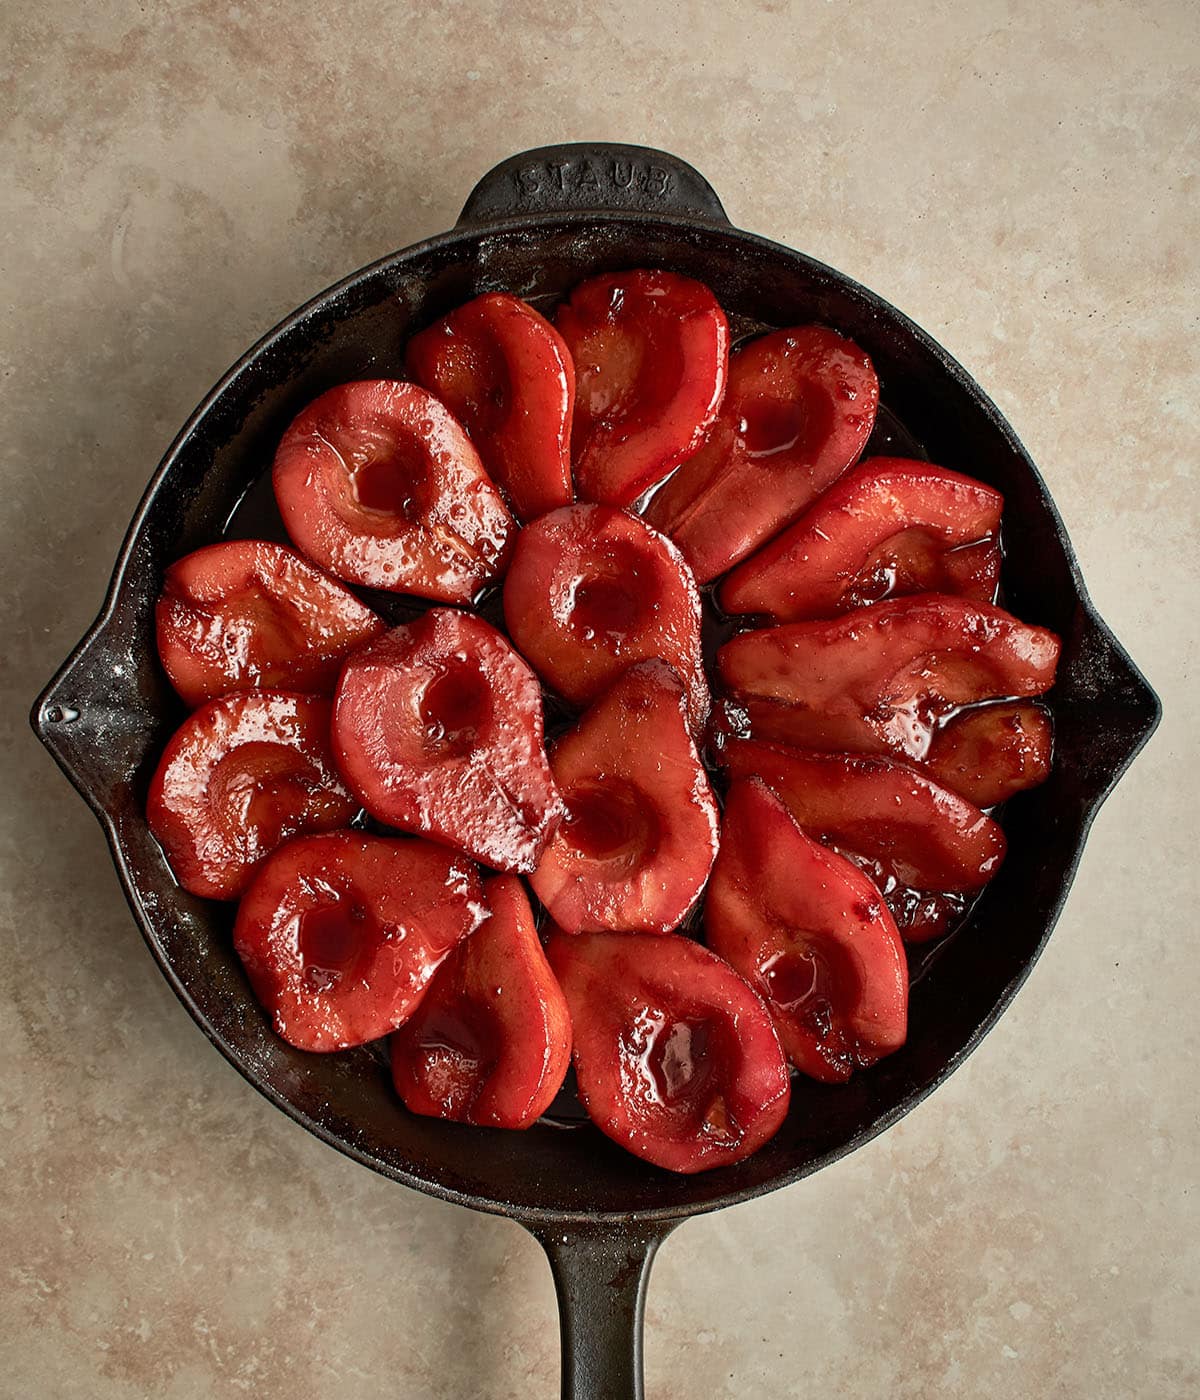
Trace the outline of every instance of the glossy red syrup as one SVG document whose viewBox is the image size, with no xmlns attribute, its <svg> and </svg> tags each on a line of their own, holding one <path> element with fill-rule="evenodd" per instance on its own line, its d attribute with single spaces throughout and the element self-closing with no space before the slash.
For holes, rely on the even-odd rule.
<svg viewBox="0 0 1200 1400">
<path fill-rule="evenodd" d="M 975 897 L 929 893 L 893 882 L 883 891 L 898 925 L 905 935 L 911 982 L 914 986 L 968 914 Z M 633 628 L 643 605 L 638 591 L 617 578 L 583 582 L 577 591 L 573 625 L 616 630 Z M 564 826 L 576 839 L 599 850 L 637 844 L 627 807 L 619 802 L 607 805 L 573 794 Z M 222 537 L 289 542 L 276 510 L 269 467 L 243 496 L 229 516 Z M 800 408 L 792 412 L 777 412 L 747 425 L 754 452 L 766 455 L 788 449 L 805 433 L 806 416 Z M 412 485 L 397 484 L 399 458 L 383 458 L 357 485 L 358 500 L 369 508 L 391 510 L 413 494 Z M 927 459 L 928 453 L 883 403 L 863 457 L 896 456 Z M 701 588 L 703 654 L 709 675 L 717 648 L 734 634 L 761 623 L 761 619 L 728 617 L 717 606 L 712 585 Z M 808 959 L 776 969 L 779 994 L 809 1000 L 815 1020 L 822 1016 L 824 973 Z M 716 755 L 725 733 L 740 732 L 736 706 L 716 706 L 701 756 L 721 795 L 723 790 Z M 358 589 L 358 594 L 393 625 L 414 619 L 432 606 L 405 596 Z M 464 1023 L 448 1019 L 437 1035 L 445 1055 L 471 1059 L 485 1047 L 481 1035 Z M 580 1126 L 587 1121 L 569 1081 L 544 1120 L 565 1127 Z M 664 1042 L 659 1068 L 646 1070 L 665 1086 L 681 1084 L 682 1032 L 679 1040 Z M 547 742 L 572 724 L 579 711 L 544 691 Z M 506 632 L 498 588 L 488 587 L 477 596 L 474 610 L 500 630 Z M 451 734 L 467 729 L 472 718 L 466 701 L 448 705 Z M 730 317 L 735 340 L 743 340 L 770 328 L 746 318 Z M 678 931 L 699 935 L 699 905 Z M 903 568 L 901 559 L 879 560 L 882 569 Z M 552 314 L 551 300 L 534 302 L 544 314 Z M 929 942 L 919 942 L 913 934 L 926 929 Z M 874 877 L 870 862 L 854 861 Z M 461 684 L 461 678 L 446 687 L 448 694 Z M 385 1057 L 381 1043 L 371 1049 Z M 430 708 L 440 709 L 436 696 Z M 437 722 L 429 730 L 436 737 Z"/>
</svg>

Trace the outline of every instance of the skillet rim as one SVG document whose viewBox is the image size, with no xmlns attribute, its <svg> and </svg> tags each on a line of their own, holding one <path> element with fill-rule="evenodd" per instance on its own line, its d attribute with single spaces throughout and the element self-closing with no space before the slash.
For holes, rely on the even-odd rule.
<svg viewBox="0 0 1200 1400">
<path fill-rule="evenodd" d="M 1100 807 L 1158 726 L 1162 704 L 1091 603 L 1068 533 L 1043 478 L 1007 420 L 974 379 L 936 340 L 878 294 L 811 256 L 714 218 L 653 210 L 562 210 L 472 221 L 462 218 L 454 228 L 386 255 L 345 276 L 289 313 L 239 356 L 188 417 L 154 471 L 127 528 L 99 614 L 36 700 L 30 719 L 35 732 L 101 823 L 120 882 L 138 927 L 167 982 L 208 1039 L 255 1089 L 302 1127 L 344 1155 L 390 1179 L 443 1200 L 536 1226 L 592 1226 L 639 1221 L 668 1229 L 682 1219 L 746 1201 L 801 1180 L 871 1141 L 915 1108 L 968 1058 L 1004 1013 L 1039 959 L 1067 900 L 1092 823 Z M 843 1142 L 761 1182 L 671 1205 L 625 1210 L 564 1210 L 519 1204 L 466 1191 L 380 1160 L 313 1117 L 284 1093 L 268 1084 L 225 1038 L 191 994 L 157 941 L 114 815 L 70 761 L 69 746 L 61 741 L 62 719 L 53 717 L 72 673 L 102 643 L 124 596 L 126 578 L 147 521 L 179 457 L 216 407 L 265 354 L 312 317 L 335 310 L 339 299 L 363 284 L 413 260 L 502 232 L 542 238 L 548 231 L 648 224 L 728 239 L 766 255 L 791 261 L 815 286 L 825 282 L 858 299 L 921 355 L 932 359 L 985 418 L 1031 479 L 1064 557 L 1081 620 L 1107 654 L 1127 672 L 1141 702 L 1135 708 L 1143 720 L 1081 808 L 1071 851 L 1036 945 L 962 1045 L 925 1084 L 918 1085 Z M 721 1175 L 714 1173 L 683 1179 L 681 1191 Z"/>
</svg>

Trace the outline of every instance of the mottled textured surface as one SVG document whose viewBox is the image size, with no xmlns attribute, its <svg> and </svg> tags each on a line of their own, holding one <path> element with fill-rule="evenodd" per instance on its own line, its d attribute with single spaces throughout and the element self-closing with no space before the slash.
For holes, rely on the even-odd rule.
<svg viewBox="0 0 1200 1400">
<path fill-rule="evenodd" d="M 256 1096 L 204 1042 L 155 970 L 125 909 L 97 827 L 26 730 L 24 710 L 97 608 L 123 528 L 155 461 L 194 403 L 239 351 L 292 306 L 349 269 L 450 223 L 478 174 L 514 150 L 560 139 L 639 139 L 689 157 L 711 178 L 735 221 L 810 251 L 879 290 L 940 338 L 996 396 L 1048 476 L 1101 610 L 1165 699 L 1165 724 L 1097 821 L 1068 910 L 1026 990 L 966 1068 L 899 1128 L 807 1184 L 680 1229 L 658 1257 L 647 1315 L 649 1396 L 1140 1397 L 1181 1400 L 1200 1390 L 1197 1056 L 1195 630 L 1186 595 L 1197 590 L 1197 120 L 1200 32 L 1192 0 L 991 3 L 521 4 L 186 4 L 9 0 L 0 17 L 0 264 L 4 276 L 2 502 L 4 772 L 0 1122 L 0 1394 L 26 1400 L 259 1395 L 264 1400 L 553 1396 L 558 1382 L 552 1287 L 537 1246 L 512 1223 L 467 1214 L 385 1183 L 321 1146 Z"/>
</svg>

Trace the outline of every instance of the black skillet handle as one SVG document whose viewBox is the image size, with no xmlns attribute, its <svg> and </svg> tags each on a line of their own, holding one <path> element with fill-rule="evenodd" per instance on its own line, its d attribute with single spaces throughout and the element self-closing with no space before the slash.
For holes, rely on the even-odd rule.
<svg viewBox="0 0 1200 1400">
<path fill-rule="evenodd" d="M 691 217 L 725 225 L 730 221 L 709 182 L 693 167 L 677 157 L 652 148 L 611 143 L 576 143 L 549 146 L 526 151 L 501 162 L 481 178 L 468 198 L 458 221 L 459 225 L 484 223 L 514 217 L 588 211 L 621 211 Z"/>
<path fill-rule="evenodd" d="M 544 1226 L 529 1227 L 549 1257 L 559 1302 L 562 1357 L 562 1400 L 643 1400 L 643 1318 L 650 1268 L 658 1247 L 678 1222 L 670 1221 L 645 1224 Z"/>
</svg>

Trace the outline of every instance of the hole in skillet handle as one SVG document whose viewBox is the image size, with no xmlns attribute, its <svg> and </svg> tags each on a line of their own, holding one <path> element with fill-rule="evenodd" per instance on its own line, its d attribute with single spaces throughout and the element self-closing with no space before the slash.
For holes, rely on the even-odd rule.
<svg viewBox="0 0 1200 1400">
<path fill-rule="evenodd" d="M 473 225 L 508 219 L 592 211 L 644 213 L 696 218 L 709 223 L 730 224 L 717 195 L 706 179 L 688 163 L 668 153 L 646 147 L 612 143 L 567 143 L 528 150 L 501 162 L 481 178 L 466 201 L 456 226 Z"/>
</svg>

